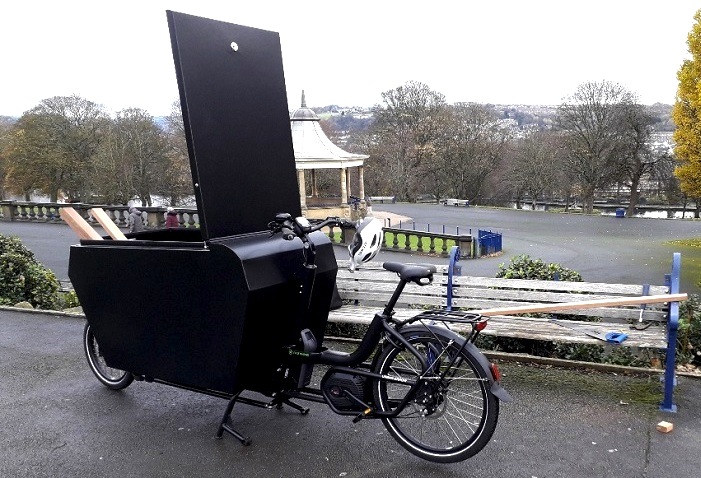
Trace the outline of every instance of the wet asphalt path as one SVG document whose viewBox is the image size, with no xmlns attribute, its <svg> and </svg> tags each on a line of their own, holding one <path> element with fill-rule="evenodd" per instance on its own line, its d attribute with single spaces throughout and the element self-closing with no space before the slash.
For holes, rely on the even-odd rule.
<svg viewBox="0 0 701 478">
<path fill-rule="evenodd" d="M 701 439 L 701 383 L 681 377 L 676 397 L 680 412 L 673 415 L 657 412 L 654 404 L 624 404 L 616 394 L 620 384 L 648 379 L 599 374 L 580 383 L 571 383 L 572 373 L 544 368 L 532 379 L 506 367 L 503 382 L 516 401 L 502 406 L 497 430 L 488 446 L 472 459 L 448 466 L 426 462 L 407 453 L 394 442 L 378 420 L 353 424 L 349 417 L 337 416 L 320 404 L 311 404 L 311 413 L 305 417 L 290 409 L 264 410 L 240 404 L 234 408 L 234 426 L 252 438 L 252 446 L 243 447 L 229 435 L 218 441 L 214 435 L 227 401 L 158 384 L 135 382 L 125 390 L 114 392 L 101 385 L 89 370 L 81 348 L 83 319 L 0 310 L 0 477 L 211 477 L 388 478 L 413 476 L 450 478 L 465 477 L 527 478 L 566 477 L 650 477 L 697 476 L 701 461 L 697 446 Z M 656 432 L 655 425 L 661 419 L 674 421 L 675 431 L 666 435 Z M 613 392 L 603 394 L 590 392 L 603 385 Z"/>
<path fill-rule="evenodd" d="M 664 275 L 670 272 L 673 252 L 682 252 L 682 292 L 701 292 L 696 285 L 699 279 L 698 269 L 694 270 L 689 266 L 701 263 L 701 250 L 665 244 L 667 241 L 701 236 L 701 220 L 678 220 L 629 218 L 502 209 L 450 207 L 430 204 L 379 204 L 373 208 L 414 218 L 417 227 L 425 228 L 427 223 L 431 225 L 431 230 L 438 230 L 445 223 L 447 232 L 454 232 L 454 227 L 459 226 L 461 232 L 471 229 L 476 234 L 478 228 L 503 233 L 503 256 L 463 262 L 463 274 L 492 277 L 496 274 L 500 263 L 508 263 L 510 258 L 520 253 L 546 261 L 559 263 L 581 273 L 585 281 L 595 282 L 664 284 Z"/>
</svg>

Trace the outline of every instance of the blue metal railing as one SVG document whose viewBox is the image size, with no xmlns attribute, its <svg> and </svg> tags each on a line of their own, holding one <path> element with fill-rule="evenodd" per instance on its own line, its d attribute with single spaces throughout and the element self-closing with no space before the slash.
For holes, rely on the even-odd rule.
<svg viewBox="0 0 701 478">
<path fill-rule="evenodd" d="M 502 251 L 502 234 L 484 230 L 478 230 L 479 255 L 481 256 L 494 254 Z"/>
</svg>

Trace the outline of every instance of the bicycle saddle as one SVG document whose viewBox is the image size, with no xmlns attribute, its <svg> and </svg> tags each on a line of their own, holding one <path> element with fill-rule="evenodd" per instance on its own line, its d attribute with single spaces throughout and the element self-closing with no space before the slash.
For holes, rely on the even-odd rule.
<svg viewBox="0 0 701 478">
<path fill-rule="evenodd" d="M 418 283 L 422 279 L 432 279 L 433 274 L 437 271 L 435 265 L 428 265 L 424 264 L 420 265 L 416 264 L 406 264 L 394 262 L 383 262 L 383 268 L 389 271 L 398 273 L 402 280 L 409 282 L 409 281 Z"/>
</svg>

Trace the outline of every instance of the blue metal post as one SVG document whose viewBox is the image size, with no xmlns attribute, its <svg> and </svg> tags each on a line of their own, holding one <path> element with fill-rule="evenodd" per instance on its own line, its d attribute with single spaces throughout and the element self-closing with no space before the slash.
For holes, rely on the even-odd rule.
<svg viewBox="0 0 701 478">
<path fill-rule="evenodd" d="M 660 405 L 660 410 L 667 412 L 677 412 L 677 407 L 673 402 L 673 391 L 675 383 L 675 364 L 676 348 L 679 313 L 679 302 L 670 302 L 668 306 L 669 315 L 667 326 L 667 343 L 666 360 L 664 378 L 664 396 L 663 401 Z M 675 294 L 679 293 L 681 253 L 674 253 L 672 268 L 670 279 L 670 293 Z"/>
<path fill-rule="evenodd" d="M 459 275 L 459 266 L 456 265 L 460 258 L 460 250 L 458 246 L 453 246 L 450 251 L 448 272 L 447 291 L 447 300 L 446 309 L 451 312 L 452 308 L 453 286 L 453 275 Z"/>
</svg>

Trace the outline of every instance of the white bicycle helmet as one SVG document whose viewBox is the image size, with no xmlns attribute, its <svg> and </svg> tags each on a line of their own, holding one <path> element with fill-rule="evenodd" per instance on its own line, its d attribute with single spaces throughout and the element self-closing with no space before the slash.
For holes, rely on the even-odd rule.
<svg viewBox="0 0 701 478">
<path fill-rule="evenodd" d="M 379 251 L 383 243 L 383 230 L 381 222 L 377 218 L 367 217 L 357 226 L 352 243 L 348 247 L 350 263 L 349 264 L 349 269 L 354 272 L 358 266 L 373 259 Z"/>
</svg>

